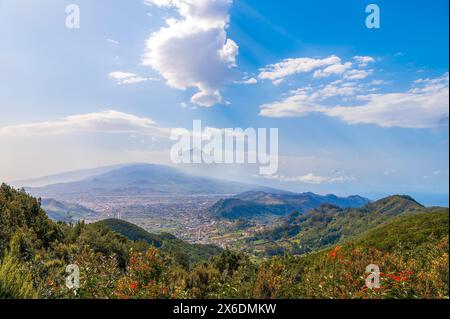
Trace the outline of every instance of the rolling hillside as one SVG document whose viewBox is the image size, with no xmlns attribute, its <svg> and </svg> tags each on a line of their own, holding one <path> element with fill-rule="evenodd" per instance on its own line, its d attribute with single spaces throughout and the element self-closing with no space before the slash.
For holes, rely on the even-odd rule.
<svg viewBox="0 0 450 319">
<path fill-rule="evenodd" d="M 433 211 L 439 208 L 429 209 L 424 207 L 408 196 L 393 196 L 368 204 L 361 208 L 349 208 L 345 209 L 333 205 L 327 204 L 303 214 L 296 212 L 281 220 L 279 224 L 272 229 L 257 234 L 246 243 L 258 251 L 265 250 L 268 246 L 272 251 L 275 247 L 278 253 L 290 252 L 296 254 L 301 254 L 349 240 L 394 218 L 400 216 Z"/>
<path fill-rule="evenodd" d="M 414 214 L 409 216 L 401 215 L 360 235 L 355 242 L 356 245 L 368 248 L 374 248 L 385 251 L 391 252 L 395 250 L 400 244 L 403 250 L 415 250 L 426 244 L 437 244 L 449 234 L 449 210 L 446 208 L 435 208 L 423 213 Z"/>
<path fill-rule="evenodd" d="M 108 219 L 97 222 L 96 224 L 102 225 L 115 232 L 133 241 L 143 241 L 161 250 L 174 256 L 178 263 L 186 265 L 194 264 L 201 261 L 207 261 L 213 256 L 219 254 L 222 250 L 221 248 L 211 245 L 204 245 L 190 244 L 170 234 L 151 234 L 136 225 L 122 220 L 114 219 Z"/>
<path fill-rule="evenodd" d="M 449 212 L 447 208 L 442 208 L 420 213 L 402 214 L 357 236 L 351 241 L 309 254 L 298 257 L 281 257 L 276 262 L 272 261 L 270 265 L 276 264 L 278 272 L 283 271 L 282 283 L 272 292 L 264 297 L 282 296 L 286 298 L 295 298 L 299 296 L 303 298 L 362 299 L 442 299 L 449 299 L 449 248 L 448 244 L 449 228 Z M 380 288 L 371 290 L 367 288 L 365 280 L 367 275 L 365 271 L 366 267 L 372 264 L 378 265 L 380 272 Z"/>
<path fill-rule="evenodd" d="M 236 219 L 250 219 L 274 216 L 285 216 L 295 211 L 300 213 L 304 213 L 323 204 L 330 204 L 345 208 L 348 207 L 360 207 L 367 204 L 370 200 L 357 196 L 352 196 L 345 198 L 329 195 L 323 196 L 312 193 L 305 193 L 299 194 L 287 192 L 279 192 L 249 191 L 230 198 L 220 200 L 209 209 L 209 213 L 215 218 Z"/>
</svg>

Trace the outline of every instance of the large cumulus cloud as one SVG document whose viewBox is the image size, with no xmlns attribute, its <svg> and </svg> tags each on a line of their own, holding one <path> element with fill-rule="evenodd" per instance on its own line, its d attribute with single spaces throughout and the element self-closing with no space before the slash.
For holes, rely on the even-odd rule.
<svg viewBox="0 0 450 319">
<path fill-rule="evenodd" d="M 226 31 L 229 19 L 229 10 L 233 0 L 147 0 L 146 3 L 165 8 L 176 8 L 177 15 L 166 20 L 166 25 L 151 35 L 147 41 L 144 63 L 156 70 L 167 80 L 168 85 L 175 88 L 184 90 L 190 88 L 195 88 L 199 91 L 191 97 L 192 102 L 201 106 L 210 107 L 223 101 L 220 91 L 221 87 L 229 80 L 232 74 L 232 68 L 236 66 L 236 57 L 238 53 L 238 45 L 232 40 L 228 38 Z"/>
</svg>

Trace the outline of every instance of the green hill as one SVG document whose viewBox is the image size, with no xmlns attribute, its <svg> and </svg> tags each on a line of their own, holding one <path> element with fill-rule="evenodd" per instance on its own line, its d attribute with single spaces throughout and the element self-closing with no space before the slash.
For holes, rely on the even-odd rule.
<svg viewBox="0 0 450 319">
<path fill-rule="evenodd" d="M 449 260 L 448 256 L 449 216 L 449 209 L 443 208 L 410 215 L 401 215 L 361 234 L 353 240 L 345 243 L 298 257 L 289 256 L 273 258 L 263 264 L 261 268 L 269 269 L 274 268 L 278 273 L 283 272 L 283 277 L 279 286 L 268 284 L 274 281 L 270 272 L 258 286 L 263 287 L 269 286 L 272 290 L 262 290 L 262 297 L 282 296 L 286 298 L 345 298 L 362 299 L 399 298 L 406 299 L 429 298 L 448 299 L 449 293 Z M 380 288 L 373 290 L 367 289 L 365 281 L 367 274 L 365 270 L 367 266 L 372 264 L 379 266 L 380 272 Z"/>
<path fill-rule="evenodd" d="M 138 226 L 123 220 L 113 219 L 108 219 L 97 222 L 96 224 L 104 226 L 113 231 L 133 241 L 143 241 L 161 250 L 174 256 L 179 263 L 186 265 L 194 264 L 200 261 L 206 261 L 213 256 L 219 254 L 223 249 L 213 245 L 206 245 L 190 244 L 173 236 L 173 235 L 165 233 L 161 234 L 151 234 Z"/>
<path fill-rule="evenodd" d="M 39 200 L 31 197 L 23 191 L 17 191 L 3 183 L 0 187 L 0 254 L 2 254 L 8 246 L 10 241 L 17 232 L 28 233 L 32 239 L 34 247 L 48 247 L 50 243 L 56 240 L 60 240 L 62 236 L 61 230 L 47 216 L 46 212 L 41 208 Z"/>
<path fill-rule="evenodd" d="M 305 214 L 294 213 L 284 219 L 276 226 L 272 229 L 258 234 L 249 240 L 249 244 L 257 251 L 274 250 L 274 247 L 279 247 L 275 251 L 281 254 L 288 252 L 296 254 L 301 254 L 350 240 L 370 229 L 382 224 L 391 219 L 401 215 L 407 215 L 426 212 L 431 210 L 424 207 L 408 196 L 400 196 L 391 196 L 369 204 L 361 208 L 349 208 L 345 209 L 331 205 L 324 205 Z"/>
<path fill-rule="evenodd" d="M 448 208 L 434 208 L 425 213 L 416 214 L 408 216 L 399 216 L 383 224 L 360 235 L 354 243 L 360 246 L 369 248 L 369 247 L 391 252 L 400 245 L 403 250 L 413 250 L 425 244 L 430 244 L 437 243 L 444 238 L 449 235 L 449 212 Z"/>
<path fill-rule="evenodd" d="M 232 197 L 220 200 L 207 210 L 213 218 L 234 220 L 243 219 L 252 219 L 285 216 L 295 211 L 303 213 L 315 208 L 319 207 L 324 204 L 331 204 L 336 206 L 345 208 L 350 207 L 361 207 L 367 204 L 369 200 L 360 196 L 338 197 L 334 195 L 329 195 L 323 196 L 312 193 L 304 193 L 276 192 L 254 191 L 249 191 Z"/>
</svg>

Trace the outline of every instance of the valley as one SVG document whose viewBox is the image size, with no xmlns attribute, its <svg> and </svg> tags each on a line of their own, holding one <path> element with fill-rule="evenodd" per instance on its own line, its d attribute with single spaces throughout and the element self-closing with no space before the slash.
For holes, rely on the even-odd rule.
<svg viewBox="0 0 450 319">
<path fill-rule="evenodd" d="M 35 187 L 24 187 L 31 195 L 42 198 L 42 205 L 52 219 L 59 221 L 74 222 L 81 220 L 91 223 L 101 220 L 113 218 L 127 221 L 137 225 L 151 233 L 170 233 L 181 239 L 191 243 L 212 244 L 224 248 L 243 250 L 242 243 L 278 223 L 279 219 L 297 211 L 302 213 L 326 203 L 330 203 L 344 207 L 361 207 L 370 201 L 357 195 L 343 198 L 332 195 L 319 195 L 312 193 L 304 193 L 300 194 L 253 185 L 191 175 L 171 167 L 147 164 L 123 165 L 71 173 L 70 177 L 79 176 L 78 179 Z M 66 172 L 61 178 L 57 175 L 41 180 L 62 180 L 68 176 Z"/>
<path fill-rule="evenodd" d="M 208 214 L 208 209 L 222 199 L 231 195 L 212 195 L 196 196 L 138 196 L 134 197 L 118 196 L 109 196 L 72 199 L 67 201 L 60 207 L 58 220 L 74 221 L 82 219 L 89 223 L 111 218 L 124 220 L 137 225 L 151 233 L 170 233 L 181 239 L 191 243 L 206 244 L 213 244 L 223 248 L 230 247 L 236 242 L 250 236 L 256 232 L 263 230 L 270 225 L 271 219 L 265 221 L 261 220 L 252 222 L 250 227 L 239 230 L 234 230 L 235 221 L 219 220 Z M 48 207 L 49 200 L 43 200 L 43 208 L 48 212 L 50 217 L 54 219 L 54 208 Z M 96 212 L 81 216 L 73 211 L 73 207 L 83 207 L 85 211 Z"/>
<path fill-rule="evenodd" d="M 102 169 L 91 176 L 84 176 L 82 179 L 63 183 L 27 188 L 31 195 L 42 197 L 42 206 L 52 220 L 74 223 L 79 220 L 84 220 L 87 224 L 110 219 L 123 220 L 138 226 L 152 234 L 171 234 L 177 238 L 191 244 L 213 245 L 221 248 L 248 253 L 256 258 L 288 254 L 301 255 L 345 241 L 392 218 L 402 215 L 430 211 L 408 196 L 393 196 L 373 202 L 360 196 L 339 197 L 331 194 L 321 195 L 310 193 L 296 193 L 221 180 L 189 175 L 170 167 L 145 164 L 130 164 L 112 168 L 108 171 Z"/>
</svg>

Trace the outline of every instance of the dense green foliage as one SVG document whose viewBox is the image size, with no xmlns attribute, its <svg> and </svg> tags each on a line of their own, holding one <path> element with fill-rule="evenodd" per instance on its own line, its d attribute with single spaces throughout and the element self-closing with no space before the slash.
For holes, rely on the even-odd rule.
<svg viewBox="0 0 450 319">
<path fill-rule="evenodd" d="M 16 191 L 4 184 L 0 185 L 0 251 L 4 251 L 10 241 L 16 232 L 28 234 L 29 244 L 35 247 L 48 247 L 50 243 L 62 238 L 62 234 L 59 228 L 49 220 L 46 213 L 40 207 L 40 202 L 36 199 L 29 197 L 24 191 Z"/>
<path fill-rule="evenodd" d="M 24 265 L 20 264 L 13 256 L 8 254 L 9 255 L 5 255 L 0 265 L 0 299 L 14 299 L 27 298 L 25 299 L 37 298 L 38 295 L 33 287 L 32 279 L 31 275 Z"/>
<path fill-rule="evenodd" d="M 397 248 L 401 243 L 401 250 L 414 250 L 423 245 L 432 244 L 438 244 L 441 239 L 449 235 L 449 213 L 448 209 L 433 209 L 427 213 L 408 216 L 404 216 L 398 217 L 388 222 L 365 233 L 356 240 L 357 244 L 363 247 L 370 248 L 370 247 L 385 251 L 391 252 Z"/>
<path fill-rule="evenodd" d="M 254 249 L 260 247 L 266 248 L 261 250 L 269 254 L 273 251 L 283 254 L 287 251 L 293 254 L 301 254 L 309 252 L 316 249 L 341 243 L 352 239 L 366 231 L 379 225 L 399 215 L 406 215 L 428 211 L 428 210 L 408 196 L 392 196 L 359 208 L 349 208 L 345 209 L 335 206 L 327 204 L 303 214 L 295 212 L 283 219 L 281 223 L 272 229 L 258 234 L 248 240 L 248 245 L 249 249 Z"/>
<path fill-rule="evenodd" d="M 72 225 L 50 221 L 36 199 L 2 184 L 0 191 L 0 245 L 3 251 L 0 257 L 0 298 L 240 298 L 448 298 L 448 233 L 449 209 L 425 209 L 410 199 L 403 197 L 393 197 L 370 205 L 362 210 L 338 210 L 330 206 L 324 213 L 323 228 L 330 229 L 330 224 L 338 224 L 346 239 L 340 245 L 327 248 L 317 246 L 314 252 L 298 256 L 287 255 L 265 259 L 256 264 L 249 255 L 230 251 L 223 251 L 213 257 L 213 252 L 202 252 L 209 258 L 186 264 L 176 256 L 181 248 L 197 253 L 206 247 L 197 247 L 180 241 L 170 235 L 151 235 L 138 227 L 122 221 L 113 220 L 87 225 L 82 222 Z M 366 267 L 370 264 L 378 264 L 381 270 L 381 288 L 372 290 L 365 287 Z M 77 264 L 80 270 L 80 289 L 71 290 L 65 286 L 65 267 L 70 264 Z M 353 225 L 360 230 L 360 234 L 344 232 L 351 225 L 349 213 L 354 218 Z M 311 226 L 321 220 L 317 210 L 310 217 Z M 285 236 L 298 236 L 306 228 L 304 219 L 299 230 Z M 289 218 L 300 219 L 299 215 Z"/>
</svg>

